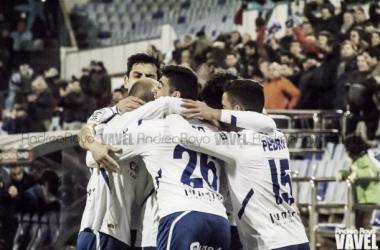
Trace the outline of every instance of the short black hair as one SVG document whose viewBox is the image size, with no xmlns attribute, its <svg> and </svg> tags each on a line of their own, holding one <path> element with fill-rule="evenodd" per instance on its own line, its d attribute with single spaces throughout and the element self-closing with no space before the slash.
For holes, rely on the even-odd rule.
<svg viewBox="0 0 380 250">
<path fill-rule="evenodd" d="M 154 100 L 154 96 L 152 92 L 152 86 L 150 81 L 154 81 L 151 79 L 140 79 L 142 80 L 138 80 L 132 87 L 129 92 L 129 96 L 133 96 L 138 98 L 146 102 L 149 102 Z"/>
<path fill-rule="evenodd" d="M 206 83 L 202 91 L 202 96 L 203 100 L 206 104 L 212 108 L 217 109 L 221 109 L 223 108 L 222 103 L 222 98 L 225 84 L 230 81 L 233 80 L 239 79 L 239 75 L 232 73 L 228 71 L 223 70 L 216 73 L 212 74 L 210 78 Z"/>
<path fill-rule="evenodd" d="M 344 144 L 348 153 L 351 156 L 349 157 L 358 156 L 370 148 L 370 145 L 365 141 L 361 135 L 357 134 L 351 134 L 347 135 L 344 141 Z"/>
<path fill-rule="evenodd" d="M 130 72 L 131 72 L 134 65 L 137 64 L 152 64 L 156 66 L 157 70 L 157 74 L 158 80 L 161 76 L 161 70 L 163 63 L 160 61 L 159 56 L 158 54 L 138 53 L 133 55 L 128 58 L 127 67 L 127 76 L 129 77 Z"/>
<path fill-rule="evenodd" d="M 199 91 L 198 86 L 198 78 L 196 74 L 192 69 L 182 66 L 175 66 L 171 65 L 167 66 L 163 69 L 163 76 L 169 78 L 170 92 L 172 93 L 178 90 L 181 94 L 181 98 L 196 100 L 198 96 Z"/>
<path fill-rule="evenodd" d="M 368 47 L 366 48 L 362 51 L 368 53 L 371 58 L 376 57 L 378 61 L 379 59 L 380 61 L 380 54 L 379 50 L 375 47 Z"/>
<path fill-rule="evenodd" d="M 252 111 L 262 113 L 264 106 L 265 101 L 264 94 L 263 86 L 256 81 L 245 79 L 236 79 L 238 80 L 233 80 L 229 82 L 224 86 L 224 90 L 228 95 L 228 99 L 230 103 L 234 106 L 239 105 L 246 111 Z"/>
<path fill-rule="evenodd" d="M 247 47 L 254 48 L 255 48 L 257 52 L 258 48 L 258 43 L 256 41 L 250 40 L 248 41 L 244 44 L 244 47 L 249 46 Z"/>
</svg>

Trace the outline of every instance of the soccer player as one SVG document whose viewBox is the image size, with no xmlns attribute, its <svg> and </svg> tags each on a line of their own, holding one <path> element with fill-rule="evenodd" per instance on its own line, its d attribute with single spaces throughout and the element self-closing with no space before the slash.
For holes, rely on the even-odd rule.
<svg viewBox="0 0 380 250">
<path fill-rule="evenodd" d="M 100 176 L 93 171 L 87 189 L 87 197 L 86 206 L 82 217 L 81 228 L 77 243 L 78 249 L 92 249 L 96 246 L 103 250 L 108 249 L 131 249 L 132 242 L 130 229 L 138 227 L 140 216 L 139 210 L 143 210 L 143 215 L 151 217 L 147 223 L 150 227 L 154 227 L 154 220 L 158 224 L 158 219 L 153 210 L 157 210 L 155 202 L 150 199 L 150 193 L 153 188 L 153 184 L 149 175 L 140 157 L 135 157 L 124 161 L 120 162 L 122 166 L 117 173 L 107 173 L 102 167 Z M 130 90 L 130 96 L 137 97 L 146 102 L 154 101 L 152 90 L 159 83 L 152 79 L 144 79 L 136 82 Z M 98 133 L 98 137 L 99 141 L 106 143 L 113 141 L 121 135 L 119 134 L 110 134 Z M 155 237 L 152 239 L 144 239 L 149 242 L 149 246 L 155 246 Z M 86 157 L 93 160 L 92 154 L 88 153 Z M 144 211 L 147 207 L 151 209 L 150 213 Z M 147 202 L 152 203 L 147 206 L 142 206 Z"/>
<path fill-rule="evenodd" d="M 222 159 L 227 163 L 226 168 L 230 185 L 230 191 L 233 203 L 234 213 L 242 242 L 246 249 L 297 250 L 309 249 L 308 239 L 301 221 L 296 212 L 292 190 L 292 184 L 289 172 L 289 153 L 282 133 L 278 131 L 271 135 L 267 135 L 250 130 L 243 130 L 235 126 L 228 125 L 229 130 L 234 132 L 226 133 L 222 132 L 216 133 L 194 129 L 190 123 L 178 115 L 171 115 L 166 118 L 173 134 L 179 137 L 183 146 L 192 150 L 201 152 Z M 261 113 L 264 106 L 264 99 L 263 88 L 259 83 L 249 80 L 234 80 L 226 85 L 222 101 L 224 109 L 250 111 Z M 193 143 L 205 140 L 209 143 Z M 235 123 L 240 119 L 235 117 Z"/>
<path fill-rule="evenodd" d="M 126 127 L 122 125 L 121 117 L 108 123 L 104 133 L 122 129 L 128 132 L 132 143 L 122 145 L 122 153 L 117 157 L 121 160 L 140 155 L 143 159 L 147 168 L 154 180 L 160 217 L 157 244 L 157 249 L 229 249 L 230 239 L 230 228 L 223 202 L 223 197 L 220 193 L 220 165 L 216 159 L 187 149 L 179 145 L 171 135 L 165 119 L 145 120 L 139 120 L 136 124 Z M 196 74 L 190 69 L 179 66 L 168 66 L 164 68 L 158 95 L 187 98 L 196 100 L 198 93 L 198 80 Z M 201 130 L 214 131 L 207 124 L 196 120 L 191 124 Z M 132 115 L 139 112 L 138 109 L 129 113 Z"/>
<path fill-rule="evenodd" d="M 148 182 L 146 183 L 143 176 L 146 169 L 141 157 L 138 157 L 129 161 L 122 162 L 129 168 L 135 168 L 140 173 L 133 175 L 142 179 L 137 182 L 146 184 L 145 189 L 140 188 L 146 198 L 144 200 L 143 207 L 139 206 L 134 206 L 132 211 L 126 209 L 118 220 L 119 225 L 117 229 L 113 228 L 113 230 L 106 228 L 103 233 L 111 232 L 109 234 L 103 235 L 103 237 L 109 235 L 129 246 L 133 243 L 134 239 L 130 239 L 129 234 L 120 229 L 128 227 L 131 229 L 139 229 L 137 236 L 136 245 L 145 249 L 155 249 L 156 238 L 157 232 L 153 229 L 158 227 L 157 206 L 154 193 L 152 195 L 153 183 L 150 176 L 146 176 Z M 114 117 L 123 112 L 130 111 L 145 104 L 144 96 L 139 95 L 143 92 L 148 95 L 152 92 L 149 88 L 137 93 L 129 93 L 129 97 L 119 102 L 117 106 L 96 111 L 90 118 L 87 127 L 83 129 L 79 135 L 79 141 L 81 146 L 89 151 L 98 164 L 97 167 L 101 164 L 108 170 L 116 169 L 119 165 L 108 155 L 109 151 L 118 151 L 118 148 L 105 144 L 101 143 L 101 140 L 95 140 L 95 129 L 97 130 L 97 134 L 101 135 L 105 124 Z M 124 207 L 129 207 L 131 203 L 119 195 L 122 193 L 132 193 L 131 187 L 122 183 L 112 186 L 120 189 L 112 193 L 118 192 L 119 196 L 112 196 L 111 193 L 106 191 L 111 186 L 105 182 L 110 179 L 106 172 L 102 169 L 102 174 L 92 173 L 88 188 L 88 199 L 86 205 L 86 209 L 83 216 L 81 231 L 95 230 L 100 231 L 99 228 L 102 222 L 109 215 L 100 209 L 89 209 L 102 201 L 116 199 Z M 155 56 L 142 53 L 143 54 L 136 54 L 128 58 L 127 70 L 127 74 L 124 78 L 124 87 L 131 91 L 138 80 L 151 79 L 158 79 L 161 73 L 160 69 L 161 63 Z M 112 174 L 116 183 L 123 180 L 123 171 L 116 174 Z M 97 218 L 97 223 L 91 221 L 92 218 Z"/>
</svg>

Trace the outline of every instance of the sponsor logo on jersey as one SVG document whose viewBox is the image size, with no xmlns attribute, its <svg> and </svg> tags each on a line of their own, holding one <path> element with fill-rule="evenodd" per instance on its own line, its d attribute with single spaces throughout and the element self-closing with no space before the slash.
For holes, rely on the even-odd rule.
<svg viewBox="0 0 380 250">
<path fill-rule="evenodd" d="M 129 167 L 128 172 L 130 176 L 134 179 L 136 179 L 137 175 L 139 171 L 139 166 L 136 162 L 132 161 L 131 161 L 129 165 Z"/>
<path fill-rule="evenodd" d="M 208 246 L 202 246 L 199 242 L 195 242 L 190 245 L 190 250 L 221 250 L 221 248 L 216 248 Z"/>
<path fill-rule="evenodd" d="M 273 224 L 278 226 L 286 224 L 291 223 L 297 220 L 295 217 L 296 216 L 296 212 L 294 211 L 286 211 L 288 212 L 274 213 L 269 213 L 270 218 Z"/>
<path fill-rule="evenodd" d="M 376 234 L 375 230 L 367 230 L 363 228 L 360 228 L 360 230 L 352 229 L 354 230 L 348 229 L 341 229 L 337 228 L 335 231 L 335 237 L 337 249 L 379 249 L 376 242 Z"/>
<path fill-rule="evenodd" d="M 117 225 L 116 223 L 111 222 L 110 224 L 109 222 L 107 226 L 110 228 L 115 229 L 116 229 Z"/>
</svg>

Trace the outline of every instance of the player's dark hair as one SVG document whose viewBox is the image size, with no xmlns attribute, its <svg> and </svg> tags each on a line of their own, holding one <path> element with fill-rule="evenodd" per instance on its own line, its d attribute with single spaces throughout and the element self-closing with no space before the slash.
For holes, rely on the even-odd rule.
<svg viewBox="0 0 380 250">
<path fill-rule="evenodd" d="M 236 80 L 229 81 L 224 87 L 224 91 L 228 94 L 228 99 L 230 103 L 234 106 L 239 105 L 246 111 L 252 111 L 262 113 L 264 106 L 265 99 L 264 96 L 263 86 L 259 83 L 255 81 L 246 79 L 240 79 Z"/>
<path fill-rule="evenodd" d="M 228 82 L 232 80 L 235 80 L 239 78 L 239 76 L 230 72 L 224 70 L 217 73 L 212 74 L 210 78 L 206 83 L 202 91 L 202 97 L 204 102 L 209 106 L 216 109 L 221 109 L 223 108 L 222 103 L 222 97 L 224 90 L 224 85 Z"/>
<path fill-rule="evenodd" d="M 380 61 L 380 54 L 379 50 L 375 47 L 368 47 L 366 48 L 362 51 L 368 53 L 371 58 L 376 57 L 378 61 L 379 59 Z"/>
<path fill-rule="evenodd" d="M 138 80 L 132 87 L 129 93 L 129 96 L 133 96 L 138 98 L 146 102 L 149 102 L 154 100 L 154 95 L 152 92 L 152 88 L 151 79 L 140 79 L 142 80 Z"/>
<path fill-rule="evenodd" d="M 157 74 L 158 80 L 161 76 L 161 70 L 163 63 L 160 61 L 159 56 L 158 54 L 138 53 L 133 55 L 128 58 L 127 69 L 127 76 L 129 77 L 130 72 L 131 72 L 134 65 L 137 64 L 152 64 L 156 66 L 157 70 Z"/>
<path fill-rule="evenodd" d="M 181 93 L 181 98 L 196 100 L 198 96 L 199 91 L 198 86 L 198 78 L 195 72 L 191 69 L 186 67 L 180 66 L 175 66 L 171 65 L 167 66 L 163 69 L 163 76 L 169 78 L 170 92 L 171 93 L 178 91 Z"/>
</svg>

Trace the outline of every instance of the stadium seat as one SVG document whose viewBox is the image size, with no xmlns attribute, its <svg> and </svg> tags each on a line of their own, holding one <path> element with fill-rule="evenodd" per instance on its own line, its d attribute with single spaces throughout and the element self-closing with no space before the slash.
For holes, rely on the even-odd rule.
<svg viewBox="0 0 380 250">
<path fill-rule="evenodd" d="M 39 220 L 38 219 L 37 230 L 35 236 L 28 246 L 27 250 L 37 250 L 41 249 L 45 246 L 47 246 L 51 244 L 50 239 L 48 223 L 48 217 L 45 213 L 44 216 L 43 214 Z M 34 223 L 32 229 L 33 231 L 34 229 Z"/>
<path fill-rule="evenodd" d="M 35 241 L 38 236 L 39 224 L 39 216 L 38 214 L 34 214 L 32 217 L 30 222 L 30 226 L 28 234 L 28 247 L 25 249 L 29 250 L 32 250 L 33 245 Z"/>
<path fill-rule="evenodd" d="M 20 214 L 17 216 L 18 220 L 18 227 L 14 238 L 13 249 L 14 250 L 21 250 L 26 248 L 28 244 L 28 236 L 30 225 L 30 215 L 28 212 L 27 214 L 21 215 Z"/>
</svg>

